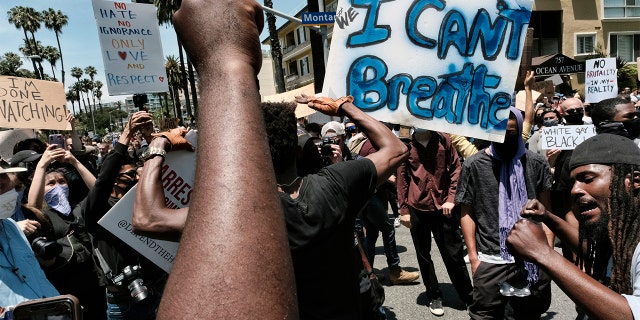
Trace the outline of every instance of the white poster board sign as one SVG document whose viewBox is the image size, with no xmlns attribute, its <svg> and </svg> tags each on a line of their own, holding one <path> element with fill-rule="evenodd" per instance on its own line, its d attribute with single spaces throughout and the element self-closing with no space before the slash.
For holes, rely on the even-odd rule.
<svg viewBox="0 0 640 320">
<path fill-rule="evenodd" d="M 170 272 L 178 247 L 178 242 L 153 239 L 134 233 L 132 226 L 132 216 L 137 187 L 137 184 L 119 201 L 111 209 L 98 223 L 106 229 L 166 272 Z M 173 209 L 187 207 L 190 201 L 193 185 L 195 170 L 196 152 L 176 151 L 167 154 L 162 171 L 162 182 L 165 194 L 165 203 L 167 207 Z M 197 134 L 192 129 L 185 138 L 195 147 L 197 143 Z"/>
<path fill-rule="evenodd" d="M 503 141 L 510 106 L 533 2 L 532 0 L 480 1 L 456 0 L 412 1 L 372 1 L 357 5 L 347 0 L 339 0 L 322 95 L 334 98 L 347 95 L 353 95 L 355 105 L 378 120 L 399 124 L 464 135 L 499 142 Z"/>
<path fill-rule="evenodd" d="M 585 83 L 585 101 L 591 103 L 596 103 L 602 100 L 616 97 L 618 93 L 617 76 L 617 71 L 616 58 L 600 58 L 598 59 L 594 59 L 586 60 Z"/>
<path fill-rule="evenodd" d="M 545 150 L 550 149 L 573 150 L 574 148 L 585 140 L 597 134 L 594 125 L 571 125 L 569 126 L 565 126 L 543 127 L 541 133 L 540 142 L 541 140 L 541 148 Z"/>
<path fill-rule="evenodd" d="M 116 95 L 158 92 L 168 92 L 168 87 L 165 66 L 155 5 L 126 2 L 116 2 L 93 0 L 93 6 L 105 68 L 105 74 L 109 95 Z"/>
</svg>

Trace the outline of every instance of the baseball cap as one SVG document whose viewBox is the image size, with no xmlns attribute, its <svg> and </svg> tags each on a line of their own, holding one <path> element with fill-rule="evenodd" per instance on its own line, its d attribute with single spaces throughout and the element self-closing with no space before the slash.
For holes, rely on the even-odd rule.
<svg viewBox="0 0 640 320">
<path fill-rule="evenodd" d="M 326 135 L 327 131 L 332 130 L 338 135 L 343 135 L 345 134 L 345 130 L 344 125 L 336 121 L 331 121 L 327 123 L 321 128 L 321 134 L 323 138 Z"/>
<path fill-rule="evenodd" d="M 24 166 L 20 163 L 27 163 L 39 160 L 41 156 L 41 154 L 35 151 L 31 150 L 22 150 L 13 155 L 8 161 L 9 165 L 12 167 L 22 167 Z"/>
</svg>

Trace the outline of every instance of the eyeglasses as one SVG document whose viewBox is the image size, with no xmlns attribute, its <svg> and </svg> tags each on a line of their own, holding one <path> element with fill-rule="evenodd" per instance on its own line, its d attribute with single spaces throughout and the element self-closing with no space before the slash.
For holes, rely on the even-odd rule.
<svg viewBox="0 0 640 320">
<path fill-rule="evenodd" d="M 583 109 L 581 108 L 575 108 L 573 109 L 569 109 L 565 111 L 567 114 L 572 115 L 578 113 L 583 112 Z"/>
</svg>

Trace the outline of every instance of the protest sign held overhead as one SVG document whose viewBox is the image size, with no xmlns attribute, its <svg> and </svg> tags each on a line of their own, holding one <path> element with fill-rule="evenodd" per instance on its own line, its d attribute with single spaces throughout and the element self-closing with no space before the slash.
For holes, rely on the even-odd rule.
<svg viewBox="0 0 640 320">
<path fill-rule="evenodd" d="M 570 126 L 563 126 L 543 127 L 541 130 L 540 142 L 541 140 L 541 148 L 545 150 L 550 149 L 572 150 L 585 140 L 597 134 L 594 125 L 572 125 Z"/>
<path fill-rule="evenodd" d="M 168 87 L 163 54 L 155 6 L 148 4 L 142 4 L 126 2 L 113 2 L 98 0 L 93 0 L 93 6 L 104 63 L 108 90 L 110 95 L 158 92 L 168 92 Z"/>
<path fill-rule="evenodd" d="M 443 0 L 393 1 L 362 1 L 355 4 L 351 1 L 339 0 L 336 12 L 336 21 L 322 94 L 334 98 L 346 95 L 354 96 L 354 104 L 378 120 L 439 131 L 455 133 L 498 142 L 503 141 L 510 106 L 533 2 L 528 0 L 487 1 Z"/>
<path fill-rule="evenodd" d="M 119 200 L 98 222 L 103 227 L 165 271 L 170 272 L 178 247 L 178 242 L 153 239 L 134 233 L 132 225 L 132 217 L 137 188 L 137 184 Z M 168 208 L 173 209 L 188 207 L 190 202 L 194 184 L 195 166 L 197 147 L 197 134 L 196 130 L 192 130 L 184 137 L 194 148 L 196 152 L 182 151 L 176 151 L 168 153 L 162 167 L 161 176 L 161 181 L 165 196 L 165 203 Z"/>
<path fill-rule="evenodd" d="M 62 83 L 58 82 L 39 80 L 35 79 L 4 76 L 0 76 L 0 128 L 19 128 L 42 129 L 67 130 L 71 130 L 71 124 L 66 120 L 67 112 L 67 104 L 65 91 Z"/>
<path fill-rule="evenodd" d="M 585 83 L 585 101 L 591 103 L 596 103 L 602 100 L 616 97 L 618 93 L 617 76 L 617 71 L 616 58 L 599 58 L 597 59 L 591 59 L 586 61 Z"/>
</svg>

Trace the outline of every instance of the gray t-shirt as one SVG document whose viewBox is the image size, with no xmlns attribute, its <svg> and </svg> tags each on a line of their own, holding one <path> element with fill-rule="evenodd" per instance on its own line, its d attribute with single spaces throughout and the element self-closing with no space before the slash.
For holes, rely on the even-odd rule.
<svg viewBox="0 0 640 320">
<path fill-rule="evenodd" d="M 627 301 L 632 312 L 634 319 L 640 319 L 640 243 L 636 248 L 633 255 L 632 260 L 631 271 L 630 269 L 631 277 L 631 282 L 633 290 L 633 294 L 629 295 L 623 294 Z"/>
<path fill-rule="evenodd" d="M 501 162 L 493 159 L 487 154 L 485 149 L 468 158 L 463 164 L 461 173 L 459 178 L 455 200 L 456 204 L 465 204 L 471 206 L 476 224 L 476 239 L 477 251 L 489 255 L 497 255 L 500 251 L 498 209 Z M 526 177 L 528 199 L 537 198 L 538 194 L 551 189 L 552 183 L 552 177 L 548 163 L 544 157 L 528 150 L 523 158 L 523 164 Z"/>
</svg>

